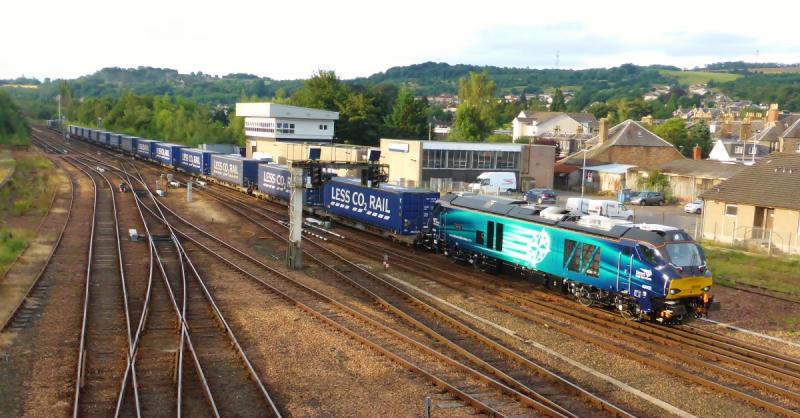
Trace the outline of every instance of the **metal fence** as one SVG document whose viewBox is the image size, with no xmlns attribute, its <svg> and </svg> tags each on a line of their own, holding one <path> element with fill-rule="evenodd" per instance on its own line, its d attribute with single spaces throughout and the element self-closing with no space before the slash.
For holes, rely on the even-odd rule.
<svg viewBox="0 0 800 418">
<path fill-rule="evenodd" d="M 792 255 L 800 254 L 800 235 L 791 231 L 782 231 L 760 227 L 740 226 L 716 222 L 712 225 L 708 225 L 708 229 L 699 226 L 701 238 L 734 248 L 771 255 L 787 254 Z"/>
</svg>

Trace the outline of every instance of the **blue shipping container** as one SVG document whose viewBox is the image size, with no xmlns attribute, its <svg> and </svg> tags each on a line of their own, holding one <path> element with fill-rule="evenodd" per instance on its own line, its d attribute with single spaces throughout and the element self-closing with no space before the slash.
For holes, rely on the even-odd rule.
<svg viewBox="0 0 800 418">
<path fill-rule="evenodd" d="M 109 137 L 109 141 L 108 145 L 112 148 L 119 149 L 120 147 L 121 135 L 112 133 Z"/>
<path fill-rule="evenodd" d="M 212 151 L 197 149 L 183 148 L 179 150 L 180 157 L 178 161 L 177 167 L 190 173 L 196 174 L 209 175 L 211 162 L 210 158 L 214 152 Z"/>
<path fill-rule="evenodd" d="M 351 219 L 402 235 L 411 235 L 419 233 L 428 223 L 432 215 L 435 204 L 439 197 L 439 193 L 420 189 L 414 189 L 391 185 L 381 184 L 379 188 L 372 188 L 361 185 L 360 179 L 350 178 L 334 178 L 324 184 L 324 207 L 332 214 Z"/>
<path fill-rule="evenodd" d="M 259 164 L 263 163 L 259 160 L 244 158 L 237 155 L 215 154 L 211 156 L 211 167 L 210 176 L 222 181 L 228 182 L 243 187 L 255 186 L 258 182 Z"/>
<path fill-rule="evenodd" d="M 108 146 L 110 141 L 111 133 L 109 132 L 101 132 L 100 135 L 99 142 L 103 145 Z"/>
<path fill-rule="evenodd" d="M 153 149 L 154 153 L 151 155 L 152 159 L 162 164 L 177 167 L 179 162 L 180 154 L 180 150 L 185 147 L 181 145 L 173 144 L 170 143 L 156 142 Z"/>
<path fill-rule="evenodd" d="M 260 164 L 258 167 L 258 190 L 262 193 L 288 202 L 290 193 L 291 177 L 290 172 L 286 165 L 270 164 Z M 321 194 L 319 189 L 304 189 L 303 202 L 304 205 L 319 205 L 321 202 Z"/>
<path fill-rule="evenodd" d="M 120 146 L 121 149 L 131 154 L 136 152 L 138 143 L 137 142 L 139 138 L 131 136 L 123 135 L 121 139 Z"/>
<path fill-rule="evenodd" d="M 152 159 L 152 155 L 154 154 L 154 146 L 158 141 L 146 139 L 139 139 L 137 142 L 137 147 L 136 154 L 141 157 L 148 159 Z"/>
</svg>

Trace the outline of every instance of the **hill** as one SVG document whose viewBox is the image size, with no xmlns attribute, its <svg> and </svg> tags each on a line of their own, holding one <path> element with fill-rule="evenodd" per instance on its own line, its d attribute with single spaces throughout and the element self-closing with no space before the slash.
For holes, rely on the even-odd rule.
<svg viewBox="0 0 800 418">
<path fill-rule="evenodd" d="M 681 86 L 685 87 L 694 84 L 705 84 L 710 82 L 723 83 L 735 80 L 743 76 L 741 74 L 737 74 L 722 72 L 700 71 L 660 70 L 660 73 L 665 76 L 675 78 Z"/>
<path fill-rule="evenodd" d="M 497 87 L 496 93 L 500 95 L 525 93 L 527 97 L 541 93 L 552 93 L 555 88 L 572 91 L 573 97 L 569 104 L 569 111 L 583 110 L 592 103 L 619 100 L 636 100 L 656 85 L 685 86 L 696 83 L 706 83 L 734 97 L 762 102 L 779 102 L 784 109 L 800 111 L 800 95 L 795 87 L 799 74 L 793 72 L 795 67 L 780 64 L 732 62 L 711 64 L 703 68 L 683 72 L 678 67 L 661 65 L 641 66 L 624 64 L 617 67 L 576 70 L 564 69 L 535 69 L 426 62 L 409 66 L 395 67 L 369 76 L 342 81 L 359 91 L 365 86 L 406 86 L 418 96 L 423 96 L 457 92 L 459 78 L 473 72 L 487 72 Z M 183 97 L 204 105 L 231 105 L 242 97 L 267 99 L 275 97 L 287 97 L 302 86 L 303 80 L 278 80 L 242 73 L 214 76 L 198 72 L 184 74 L 172 69 L 145 67 L 123 69 L 114 67 L 68 81 L 74 97 L 80 99 L 95 97 L 118 97 L 128 91 L 138 95 L 167 95 L 173 97 Z M 22 78 L 14 80 L 0 80 L 0 88 L 8 90 L 30 117 L 42 119 L 52 117 L 55 109 L 53 99 L 59 92 L 63 80 L 48 80 L 43 82 L 33 79 Z M 21 88 L 22 82 L 27 86 L 37 88 Z"/>
</svg>

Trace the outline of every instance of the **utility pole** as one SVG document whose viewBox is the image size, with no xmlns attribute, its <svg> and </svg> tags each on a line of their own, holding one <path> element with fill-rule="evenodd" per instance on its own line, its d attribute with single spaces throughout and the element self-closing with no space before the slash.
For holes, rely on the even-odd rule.
<svg viewBox="0 0 800 418">
<path fill-rule="evenodd" d="M 303 215 L 302 206 L 303 205 L 302 198 L 304 193 L 303 174 L 304 171 L 302 165 L 296 165 L 292 162 L 289 162 L 289 169 L 291 177 L 290 186 L 289 213 L 289 245 L 287 251 L 287 267 L 294 270 L 301 269 L 303 264 L 301 247 Z"/>
<path fill-rule="evenodd" d="M 585 148 L 583 150 L 583 159 L 581 185 L 581 207 L 582 209 L 584 194 L 584 184 L 586 176 L 586 153 L 587 149 Z M 585 147 L 585 143 L 584 142 L 584 147 Z"/>
</svg>

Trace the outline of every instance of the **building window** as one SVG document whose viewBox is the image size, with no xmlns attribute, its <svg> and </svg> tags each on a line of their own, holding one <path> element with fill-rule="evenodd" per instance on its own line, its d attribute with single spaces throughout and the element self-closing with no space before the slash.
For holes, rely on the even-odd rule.
<svg viewBox="0 0 800 418">
<path fill-rule="evenodd" d="M 743 146 L 739 145 L 737 146 L 735 146 L 734 153 L 737 154 L 742 154 L 744 153 L 744 149 Z"/>
<path fill-rule="evenodd" d="M 424 150 L 423 155 L 423 159 L 422 164 L 423 168 L 427 168 L 438 169 L 445 167 L 446 159 L 446 154 L 444 150 Z"/>
<path fill-rule="evenodd" d="M 479 169 L 489 169 L 493 168 L 493 157 L 494 153 L 490 151 L 474 151 L 472 157 L 472 167 Z"/>
<path fill-rule="evenodd" d="M 327 130 L 328 126 L 327 124 L 320 124 L 319 126 L 319 130 Z"/>
<path fill-rule="evenodd" d="M 463 169 L 469 167 L 469 158 L 470 152 L 468 151 L 452 150 L 454 151 L 449 151 L 447 168 Z"/>
<path fill-rule="evenodd" d="M 737 205 L 734 205 L 726 204 L 725 209 L 725 215 L 728 216 L 737 216 L 738 210 L 738 209 Z"/>
<path fill-rule="evenodd" d="M 798 153 L 800 153 L 800 143 L 798 143 L 795 148 L 795 151 Z"/>
<path fill-rule="evenodd" d="M 496 168 L 501 169 L 513 169 L 517 168 L 518 153 L 515 152 L 499 151 L 496 154 Z"/>
<path fill-rule="evenodd" d="M 294 134 L 295 129 L 295 125 L 292 123 L 278 122 L 276 131 L 277 133 L 288 134 Z"/>
</svg>

